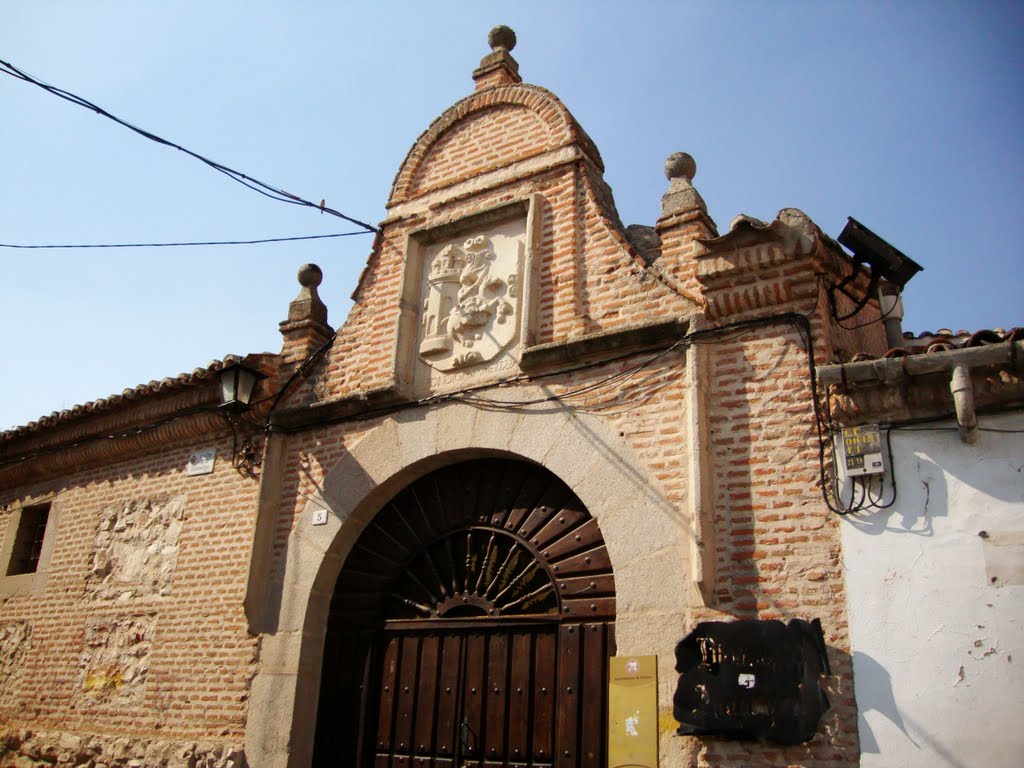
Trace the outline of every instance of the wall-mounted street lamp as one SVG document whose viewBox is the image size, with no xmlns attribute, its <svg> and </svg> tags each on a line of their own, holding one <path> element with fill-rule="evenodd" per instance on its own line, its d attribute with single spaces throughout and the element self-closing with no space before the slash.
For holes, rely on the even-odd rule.
<svg viewBox="0 0 1024 768">
<path fill-rule="evenodd" d="M 848 217 L 848 222 L 836 240 L 854 254 L 849 258 L 854 269 L 838 283 L 830 285 L 829 294 L 833 318 L 840 323 L 858 314 L 867 304 L 870 299 L 876 297 L 882 279 L 888 283 L 881 293 L 895 296 L 897 300 L 879 299 L 889 307 L 883 310 L 881 320 L 886 320 L 896 311 L 899 295 L 908 281 L 924 268 L 852 217 Z M 868 288 L 859 296 L 847 289 L 862 272 L 862 264 L 870 267 Z M 840 292 L 855 304 L 853 309 L 840 316 L 836 307 L 835 292 Z M 890 347 L 900 346 L 902 342 L 902 331 L 886 332 Z M 898 311 L 902 313 L 901 303 Z"/>
<path fill-rule="evenodd" d="M 221 408 L 232 413 L 237 414 L 247 411 L 251 406 L 252 396 L 259 381 L 267 377 L 258 371 L 240 362 L 234 362 L 226 365 L 220 370 L 219 375 L 221 387 Z"/>
<path fill-rule="evenodd" d="M 252 408 L 252 398 L 259 381 L 267 377 L 257 370 L 238 361 L 224 365 L 218 373 L 221 390 L 221 402 L 219 409 L 224 415 L 231 428 L 233 437 L 232 454 L 232 466 L 242 474 L 254 478 L 258 476 L 258 468 L 262 462 L 261 451 L 255 439 L 254 430 L 259 431 L 256 425 L 238 416 Z"/>
<path fill-rule="evenodd" d="M 873 232 L 854 218 L 848 217 L 847 223 L 837 239 L 839 243 L 852 251 L 857 262 L 861 262 L 870 266 L 873 276 L 884 278 L 902 289 L 915 274 L 923 269 L 920 265 Z"/>
</svg>

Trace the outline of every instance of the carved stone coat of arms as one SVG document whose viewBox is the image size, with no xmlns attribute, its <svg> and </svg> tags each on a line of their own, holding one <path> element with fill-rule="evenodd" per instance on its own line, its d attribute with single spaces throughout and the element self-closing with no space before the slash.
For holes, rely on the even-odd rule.
<svg viewBox="0 0 1024 768">
<path fill-rule="evenodd" d="M 422 326 L 418 351 L 421 359 L 437 371 L 450 372 L 492 361 L 517 340 L 521 313 L 522 245 L 518 238 L 477 235 L 458 243 L 447 243 L 436 253 L 427 267 L 423 288 L 420 321 Z"/>
</svg>

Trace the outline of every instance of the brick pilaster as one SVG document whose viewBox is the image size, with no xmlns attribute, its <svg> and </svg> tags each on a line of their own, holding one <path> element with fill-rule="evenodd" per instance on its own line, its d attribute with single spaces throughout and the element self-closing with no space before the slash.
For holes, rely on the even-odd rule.
<svg viewBox="0 0 1024 768">
<path fill-rule="evenodd" d="M 668 156 L 665 165 L 665 173 L 669 181 L 669 188 L 662 198 L 662 209 L 655 228 L 661 240 L 661 255 L 658 264 L 678 286 L 693 296 L 700 296 L 700 289 L 695 280 L 696 270 L 695 253 L 700 241 L 716 237 L 718 233 L 715 224 L 708 214 L 706 204 L 692 183 L 696 170 L 696 163 L 688 153 L 679 152 Z"/>
<path fill-rule="evenodd" d="M 280 323 L 279 329 L 284 339 L 281 352 L 282 364 L 287 365 L 301 361 L 330 338 L 333 334 L 333 330 L 327 323 L 327 308 L 318 295 L 317 289 L 322 281 L 323 274 L 320 268 L 314 264 L 306 264 L 298 271 L 298 281 L 302 287 L 297 297 L 289 305 L 288 319 Z"/>
</svg>

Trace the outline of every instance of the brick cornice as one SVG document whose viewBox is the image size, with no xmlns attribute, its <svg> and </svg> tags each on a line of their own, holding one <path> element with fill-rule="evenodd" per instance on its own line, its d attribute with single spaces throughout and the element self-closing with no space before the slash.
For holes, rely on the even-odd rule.
<svg viewBox="0 0 1024 768">
<path fill-rule="evenodd" d="M 746 217 L 739 217 L 726 234 L 713 239 L 698 241 L 696 279 L 703 289 L 709 319 L 735 321 L 767 312 L 792 311 L 809 314 L 819 309 L 823 277 L 835 283 L 851 273 L 852 265 L 842 250 L 801 212 L 794 209 L 783 209 L 776 220 L 768 224 Z M 870 281 L 868 274 L 861 274 L 849 282 L 847 290 L 854 293 L 865 291 Z"/>
<path fill-rule="evenodd" d="M 598 360 L 602 358 L 646 350 L 684 337 L 689 329 L 690 317 L 679 317 L 663 321 L 591 334 L 564 342 L 553 342 L 525 348 L 522 353 L 521 365 L 524 370 L 532 373 L 544 368 L 578 362 Z"/>
<path fill-rule="evenodd" d="M 747 275 L 752 278 L 763 271 L 814 254 L 821 233 L 806 216 L 798 212 L 799 218 L 790 216 L 786 222 L 779 218 L 768 224 L 745 217 L 738 217 L 726 234 L 715 238 L 699 241 L 701 248 L 697 253 L 698 267 L 697 275 L 699 282 L 709 288 L 720 287 Z"/>
<path fill-rule="evenodd" d="M 101 464 L 108 464 L 127 457 L 203 436 L 227 433 L 230 429 L 222 414 L 217 411 L 220 396 L 216 382 L 186 392 L 173 394 L 86 420 L 82 423 L 58 428 L 10 442 L 0 454 L 0 485 L 10 487 L 41 478 L 70 473 Z"/>
<path fill-rule="evenodd" d="M 818 300 L 815 262 L 809 255 L 798 255 L 786 252 L 776 242 L 746 247 L 724 256 L 698 256 L 697 279 L 702 286 L 707 304 L 706 314 L 712 321 L 736 320 L 770 311 L 797 311 L 805 313 L 815 310 Z"/>
<path fill-rule="evenodd" d="M 712 237 L 717 236 L 717 227 L 709 215 L 704 211 L 695 209 L 673 214 L 669 216 L 659 218 L 655 224 L 655 229 L 660 235 L 678 228 L 700 226 Z"/>
<path fill-rule="evenodd" d="M 9 488 L 35 479 L 62 475 L 200 438 L 217 437 L 231 432 L 230 425 L 218 408 L 221 396 L 217 373 L 224 362 L 216 361 L 208 369 L 199 369 L 184 380 L 169 379 L 126 392 L 122 395 L 82 406 L 4 435 L 0 448 L 0 487 Z M 260 392 L 272 391 L 279 383 L 275 355 L 249 355 L 243 361 L 270 375 Z M 264 419 L 271 402 L 266 401 L 247 416 L 254 424 Z"/>
</svg>

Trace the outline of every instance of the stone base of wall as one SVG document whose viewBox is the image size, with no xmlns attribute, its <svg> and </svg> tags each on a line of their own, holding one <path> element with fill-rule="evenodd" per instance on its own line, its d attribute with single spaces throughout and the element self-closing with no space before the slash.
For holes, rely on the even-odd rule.
<svg viewBox="0 0 1024 768">
<path fill-rule="evenodd" d="M 248 768 L 241 746 L 200 744 L 189 742 L 114 736 L 87 736 L 64 733 L 36 733 L 31 731 L 0 729 L 0 768 Z"/>
</svg>

